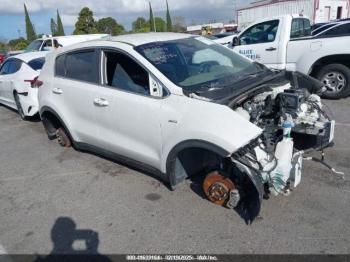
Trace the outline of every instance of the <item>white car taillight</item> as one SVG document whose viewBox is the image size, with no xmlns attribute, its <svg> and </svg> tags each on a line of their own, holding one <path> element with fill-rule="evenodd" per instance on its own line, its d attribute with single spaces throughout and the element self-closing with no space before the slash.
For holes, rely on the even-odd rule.
<svg viewBox="0 0 350 262">
<path fill-rule="evenodd" d="M 43 85 L 43 82 L 38 79 L 38 76 L 36 77 L 32 80 L 24 80 L 24 82 L 26 82 L 30 83 L 32 88 L 38 88 Z"/>
</svg>

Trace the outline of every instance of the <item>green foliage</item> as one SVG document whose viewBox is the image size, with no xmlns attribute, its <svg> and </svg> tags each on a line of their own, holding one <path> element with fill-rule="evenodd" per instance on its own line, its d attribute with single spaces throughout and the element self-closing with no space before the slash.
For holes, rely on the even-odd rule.
<svg viewBox="0 0 350 262">
<path fill-rule="evenodd" d="M 56 35 L 59 36 L 65 36 L 65 34 L 63 25 L 58 9 L 57 11 L 57 30 Z"/>
<path fill-rule="evenodd" d="M 155 31 L 155 23 L 153 13 L 152 7 L 150 2 L 149 1 L 150 14 L 149 19 L 149 23 L 150 31 L 153 32 Z"/>
<path fill-rule="evenodd" d="M 25 39 L 22 36 L 21 38 L 10 40 L 8 44 L 9 49 L 14 50 L 22 50 L 26 48 L 29 44 L 30 42 Z"/>
<path fill-rule="evenodd" d="M 31 42 L 37 38 L 33 25 L 31 22 L 27 9 L 26 5 L 24 3 L 25 20 L 26 28 L 27 40 Z"/>
<path fill-rule="evenodd" d="M 84 7 L 80 12 L 79 15 L 78 20 L 75 25 L 75 29 L 73 33 L 75 35 L 87 34 L 91 34 L 98 33 L 95 20 L 94 21 L 93 13 L 88 7 Z"/>
<path fill-rule="evenodd" d="M 118 24 L 116 20 L 110 17 L 106 17 L 108 18 L 103 18 L 98 21 L 97 24 L 97 29 L 99 33 L 111 34 L 112 36 L 123 34 L 125 31 L 124 27 L 122 25 Z"/>
<path fill-rule="evenodd" d="M 57 36 L 57 25 L 54 19 L 52 18 L 51 17 L 50 23 L 51 33 L 53 36 Z"/>
<path fill-rule="evenodd" d="M 8 48 L 6 44 L 2 42 L 0 42 L 0 52 L 7 51 Z"/>
<path fill-rule="evenodd" d="M 27 42 L 18 42 L 14 47 L 13 49 L 16 50 L 22 50 L 27 49 L 25 48 L 29 45 L 28 44 Z"/>
<path fill-rule="evenodd" d="M 168 32 L 172 32 L 173 31 L 173 27 L 171 18 L 168 4 L 168 1 L 166 1 L 167 10 L 166 15 L 166 22 L 167 30 Z"/>
<path fill-rule="evenodd" d="M 166 32 L 167 28 L 166 22 L 161 18 L 159 17 L 155 17 L 154 20 L 155 20 L 156 32 Z"/>
<path fill-rule="evenodd" d="M 148 22 L 145 18 L 139 17 L 132 23 L 132 31 L 136 33 L 140 33 L 149 32 L 150 30 L 150 25 L 149 20 Z"/>
</svg>

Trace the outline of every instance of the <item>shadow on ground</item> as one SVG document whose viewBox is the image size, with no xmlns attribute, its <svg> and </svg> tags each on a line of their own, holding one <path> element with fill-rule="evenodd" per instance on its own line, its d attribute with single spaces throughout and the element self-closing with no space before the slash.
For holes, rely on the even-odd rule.
<svg viewBox="0 0 350 262">
<path fill-rule="evenodd" d="M 104 262 L 112 261 L 106 256 L 102 255 L 98 253 L 99 239 L 98 232 L 88 229 L 77 229 L 76 223 L 71 218 L 67 217 L 59 217 L 55 222 L 51 230 L 51 239 L 53 243 L 53 248 L 49 255 L 45 256 L 40 256 L 34 261 L 37 262 L 69 261 L 106 261 Z"/>
</svg>

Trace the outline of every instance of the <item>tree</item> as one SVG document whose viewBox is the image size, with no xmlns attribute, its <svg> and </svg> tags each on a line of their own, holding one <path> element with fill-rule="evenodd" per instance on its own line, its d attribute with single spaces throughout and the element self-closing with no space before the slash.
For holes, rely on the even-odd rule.
<svg viewBox="0 0 350 262">
<path fill-rule="evenodd" d="M 65 34 L 63 25 L 58 9 L 57 11 L 57 31 L 56 35 L 59 36 L 64 36 Z"/>
<path fill-rule="evenodd" d="M 87 7 L 85 7 L 80 11 L 79 15 L 78 20 L 75 25 L 75 29 L 73 33 L 75 35 L 87 34 L 91 34 L 98 33 L 98 31 L 96 27 L 96 23 L 93 16 L 93 12 Z"/>
<path fill-rule="evenodd" d="M 150 25 L 149 20 L 148 22 L 145 18 L 139 17 L 132 23 L 132 31 L 136 33 L 149 32 L 150 30 Z"/>
<path fill-rule="evenodd" d="M 5 43 L 1 42 L 0 43 L 0 52 L 7 51 L 7 45 Z"/>
<path fill-rule="evenodd" d="M 150 27 L 150 31 L 155 32 L 155 21 L 154 19 L 152 7 L 150 2 L 149 1 L 150 15 L 149 21 Z"/>
<path fill-rule="evenodd" d="M 31 42 L 37 38 L 36 35 L 33 25 L 31 22 L 27 9 L 26 5 L 24 3 L 25 20 L 26 28 L 27 40 Z"/>
<path fill-rule="evenodd" d="M 58 32 L 57 29 L 57 25 L 54 19 L 52 17 L 50 21 L 51 34 L 54 36 L 56 36 Z"/>
<path fill-rule="evenodd" d="M 166 22 L 160 17 L 155 17 L 154 19 L 154 23 L 156 27 L 156 32 L 165 32 L 166 30 Z"/>
<path fill-rule="evenodd" d="M 166 14 L 166 20 L 167 30 L 168 32 L 172 32 L 173 31 L 173 27 L 171 18 L 168 4 L 168 1 L 166 0 L 167 11 Z"/>
<path fill-rule="evenodd" d="M 19 37 L 21 38 L 11 40 L 9 41 L 8 46 L 11 50 L 22 50 L 26 48 L 28 46 L 29 42 L 30 41 L 28 41 L 22 37 Z"/>
<path fill-rule="evenodd" d="M 98 21 L 97 24 L 97 29 L 99 33 L 112 34 L 110 35 L 116 36 L 114 35 L 119 35 L 125 32 L 125 30 L 123 26 L 117 23 L 117 21 L 111 17 L 106 17 L 108 18 L 103 18 Z"/>
<path fill-rule="evenodd" d="M 173 30 L 175 32 L 186 32 L 187 28 L 186 25 L 185 18 L 181 16 L 176 16 L 178 17 L 174 17 Z"/>
</svg>

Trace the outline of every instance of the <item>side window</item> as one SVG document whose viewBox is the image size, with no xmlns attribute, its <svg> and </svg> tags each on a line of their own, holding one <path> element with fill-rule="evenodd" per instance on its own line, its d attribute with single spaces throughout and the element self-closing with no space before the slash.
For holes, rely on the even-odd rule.
<svg viewBox="0 0 350 262">
<path fill-rule="evenodd" d="M 329 30 L 322 35 L 324 36 L 343 36 L 350 35 L 350 23 L 348 23 L 346 24 L 340 25 L 336 27 Z"/>
<path fill-rule="evenodd" d="M 311 35 L 311 25 L 309 20 L 304 18 L 296 18 L 292 20 L 291 31 L 290 37 L 291 39 L 309 36 Z"/>
<path fill-rule="evenodd" d="M 57 57 L 55 63 L 55 72 L 56 76 L 66 77 L 64 76 L 66 76 L 65 61 L 66 56 L 65 55 L 61 55 Z"/>
<path fill-rule="evenodd" d="M 8 70 L 10 63 L 8 60 L 7 62 L 2 65 L 0 71 L 0 75 L 4 75 L 8 74 Z"/>
<path fill-rule="evenodd" d="M 263 43 L 274 42 L 276 38 L 279 22 L 279 20 L 271 20 L 273 21 L 264 22 L 253 26 L 246 30 L 240 37 L 241 44 L 244 45 L 256 44 Z"/>
<path fill-rule="evenodd" d="M 150 95 L 149 78 L 148 72 L 146 71 L 138 64 L 132 59 L 125 55 L 117 52 L 111 51 L 105 51 L 104 54 L 106 59 L 105 66 L 106 70 L 105 75 L 106 79 L 105 81 L 107 85 L 113 87 L 127 91 L 144 95 Z"/>
<path fill-rule="evenodd" d="M 48 47 L 52 47 L 52 40 L 50 39 L 51 40 L 46 40 L 43 45 L 43 48 Z"/>
<path fill-rule="evenodd" d="M 99 65 L 98 52 L 94 50 L 86 50 L 82 51 L 79 51 L 71 53 L 67 53 L 65 56 L 65 75 L 67 78 L 94 83 L 99 83 Z"/>
<path fill-rule="evenodd" d="M 28 64 L 33 70 L 38 71 L 36 70 L 41 70 L 45 62 L 45 58 L 38 58 L 34 59 L 28 62 Z"/>
<path fill-rule="evenodd" d="M 8 74 L 12 74 L 15 73 L 20 70 L 22 63 L 20 60 L 12 60 L 10 63 L 9 67 L 7 71 L 8 71 Z"/>
</svg>

